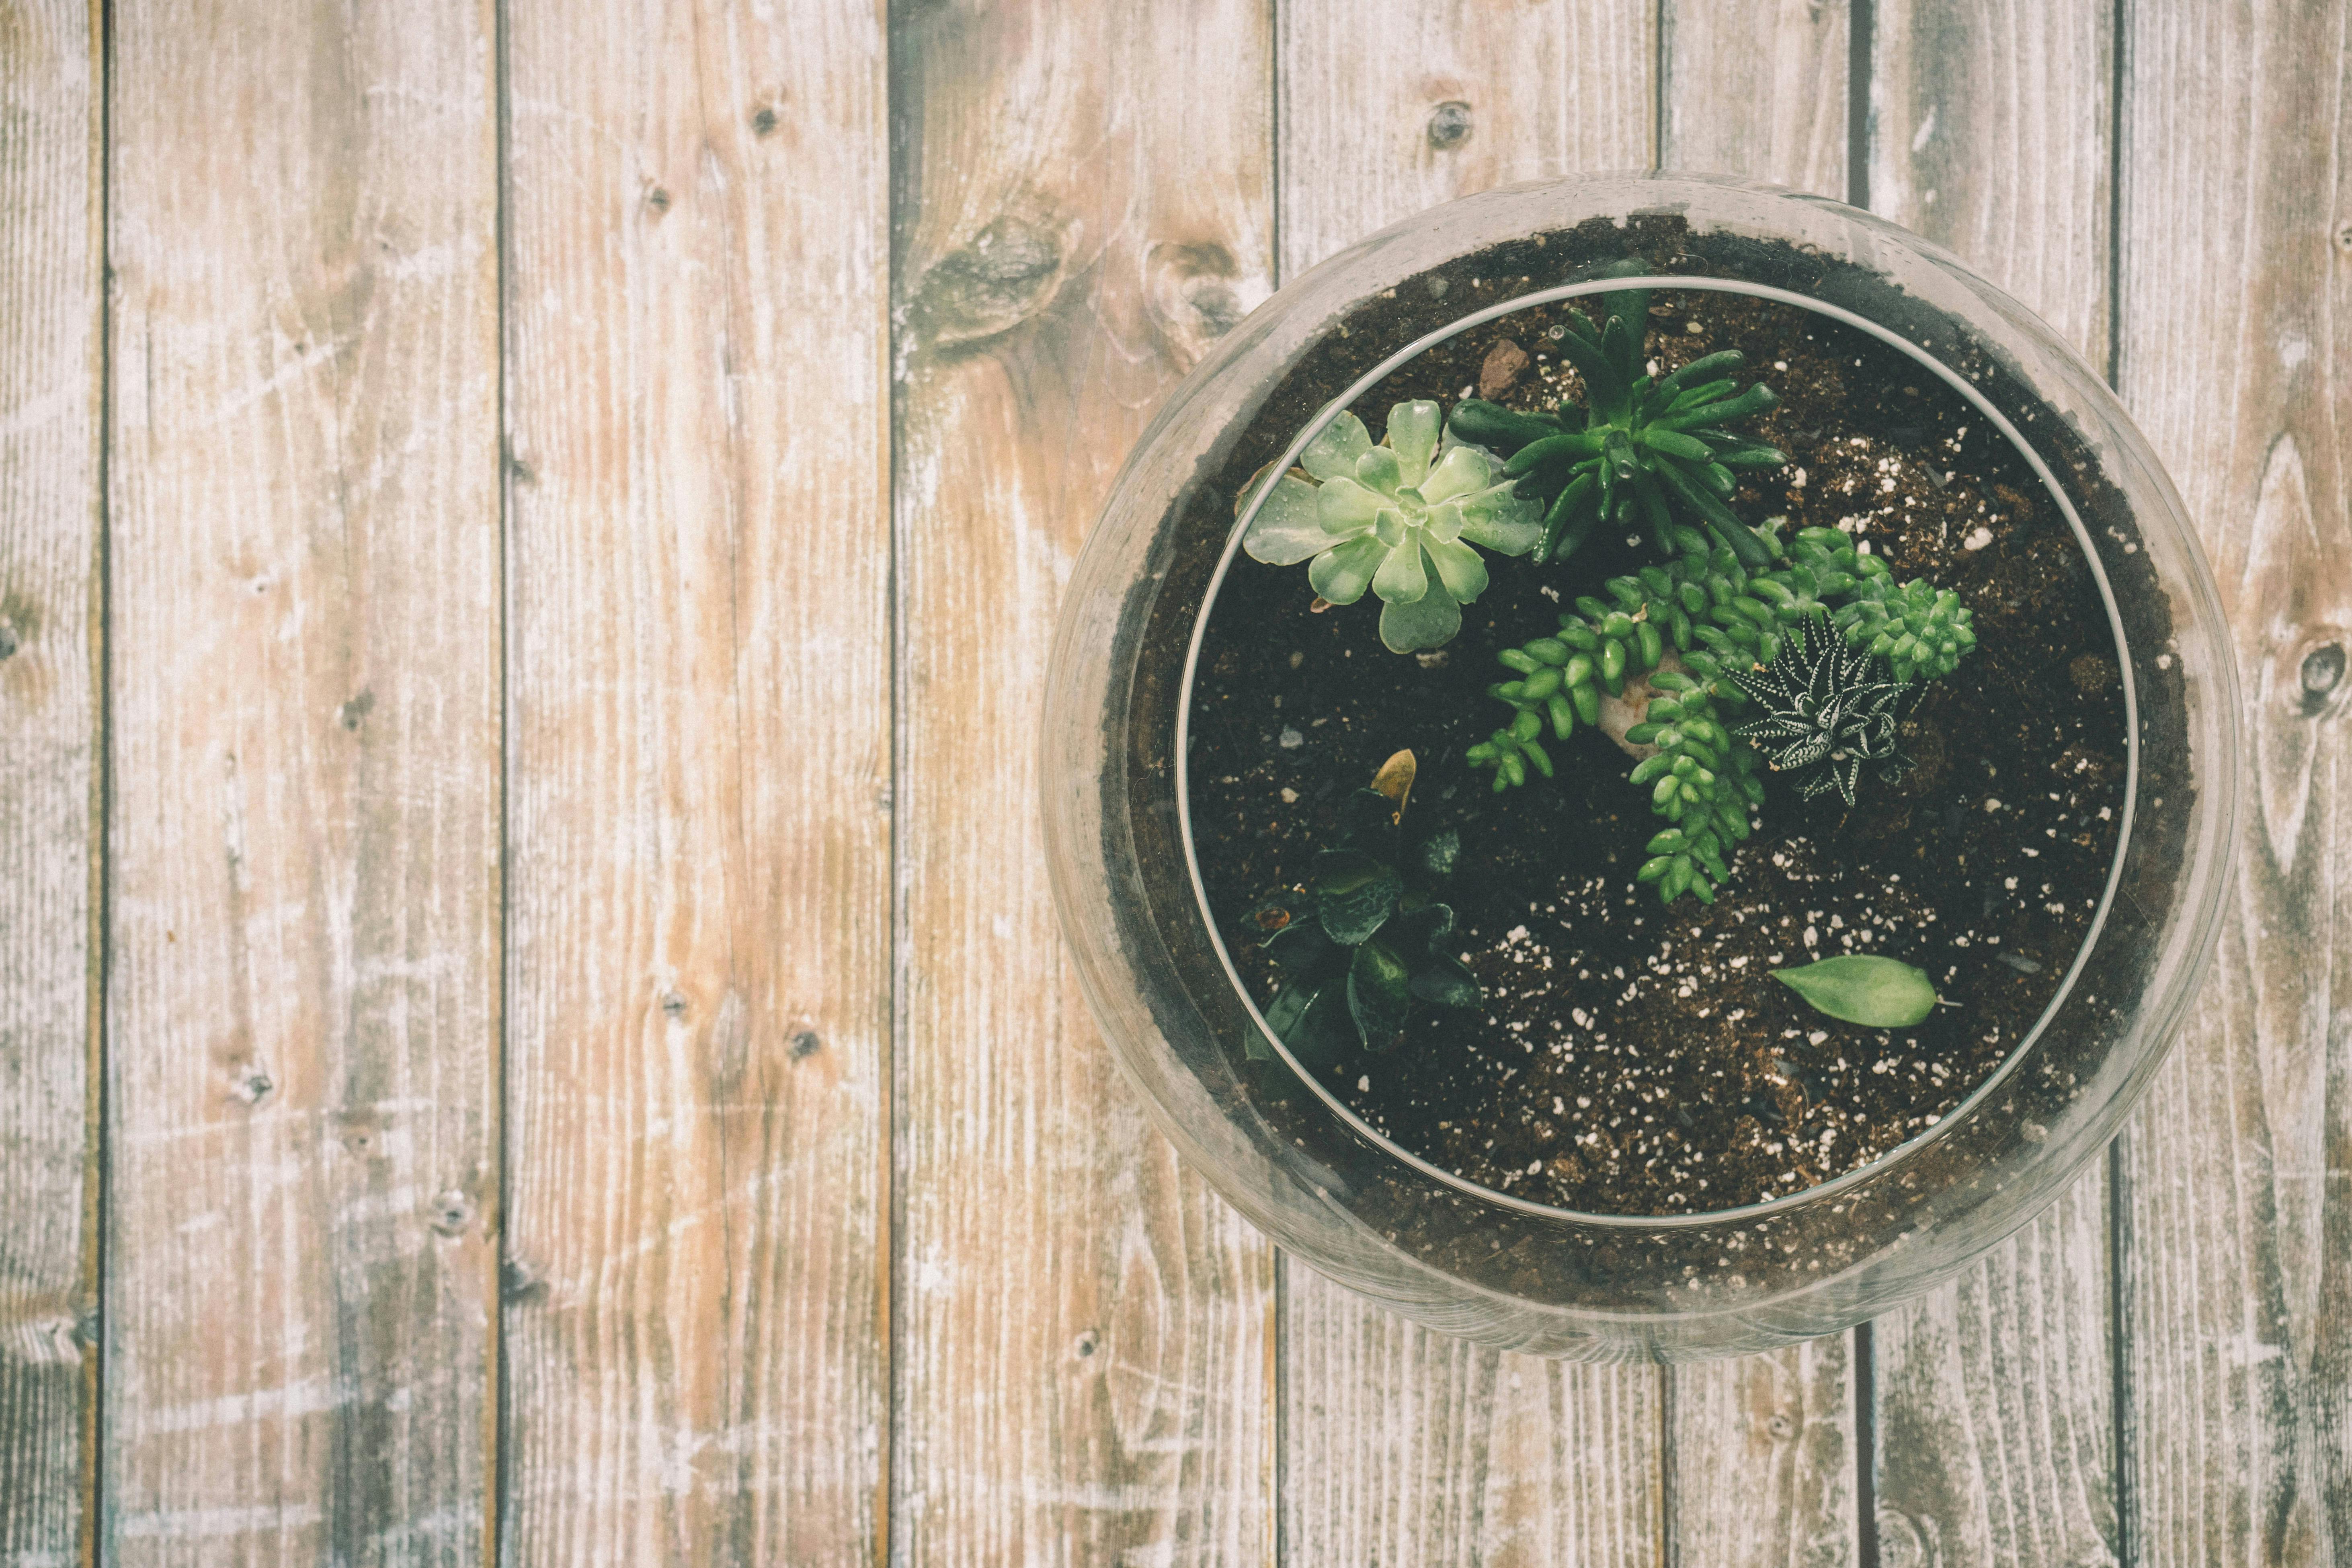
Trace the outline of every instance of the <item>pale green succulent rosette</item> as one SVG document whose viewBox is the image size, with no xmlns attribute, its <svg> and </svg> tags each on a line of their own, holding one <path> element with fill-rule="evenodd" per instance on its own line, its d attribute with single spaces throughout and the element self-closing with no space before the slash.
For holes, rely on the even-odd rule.
<svg viewBox="0 0 2352 1568">
<path fill-rule="evenodd" d="M 1333 605 L 1352 605 L 1369 589 L 1382 601 L 1380 633 L 1385 647 L 1399 653 L 1434 648 L 1451 640 L 1461 628 L 1461 605 L 1474 601 L 1488 584 L 1487 570 L 1476 546 L 1505 555 L 1523 555 L 1538 542 L 1543 528 L 1540 507 L 1516 495 L 1516 481 L 1501 478 L 1501 463 L 1485 449 L 1446 435 L 1436 403 L 1412 400 L 1391 408 L 1384 444 L 1374 446 L 1363 423 L 1350 412 L 1337 416 L 1300 455 L 1308 480 L 1288 474 L 1278 480 L 1244 536 L 1244 548 L 1255 560 L 1279 566 L 1307 561 L 1316 595 Z"/>
</svg>

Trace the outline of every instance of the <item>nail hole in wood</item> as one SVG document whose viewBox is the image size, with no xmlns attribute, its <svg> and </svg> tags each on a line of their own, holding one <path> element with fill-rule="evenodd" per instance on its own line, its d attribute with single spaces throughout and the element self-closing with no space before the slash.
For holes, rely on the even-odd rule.
<svg viewBox="0 0 2352 1568">
<path fill-rule="evenodd" d="M 1471 106 L 1463 100 L 1447 100 L 1435 106 L 1428 121 L 1426 135 L 1429 145 L 1439 152 L 1458 148 L 1469 139 L 1472 130 Z"/>
<path fill-rule="evenodd" d="M 470 1224 L 473 1216 L 472 1205 L 461 1192 L 452 1189 L 437 1194 L 433 1201 L 429 1224 L 436 1232 L 446 1237 L 455 1237 L 463 1233 Z"/>
<path fill-rule="evenodd" d="M 790 1044 L 790 1054 L 793 1060 L 803 1059 L 814 1054 L 822 1047 L 821 1037 L 814 1031 L 803 1030 L 795 1035 Z"/>
<path fill-rule="evenodd" d="M 762 137 L 772 134 L 778 127 L 779 118 L 773 108 L 762 107 L 751 116 L 750 123 L 756 135 Z"/>
</svg>

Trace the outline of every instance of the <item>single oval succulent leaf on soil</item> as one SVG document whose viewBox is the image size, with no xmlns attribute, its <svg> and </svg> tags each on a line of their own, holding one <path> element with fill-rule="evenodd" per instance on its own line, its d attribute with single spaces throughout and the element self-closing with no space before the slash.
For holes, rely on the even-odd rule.
<svg viewBox="0 0 2352 1568">
<path fill-rule="evenodd" d="M 1899 961 L 1877 955 L 1848 954 L 1825 959 L 1808 965 L 1774 970 L 1774 977 L 1790 988 L 1816 1010 L 1832 1018 L 1874 1028 L 1898 1029 L 1914 1026 L 1927 1018 L 1939 1000 L 1933 983 L 1923 971 Z"/>
</svg>

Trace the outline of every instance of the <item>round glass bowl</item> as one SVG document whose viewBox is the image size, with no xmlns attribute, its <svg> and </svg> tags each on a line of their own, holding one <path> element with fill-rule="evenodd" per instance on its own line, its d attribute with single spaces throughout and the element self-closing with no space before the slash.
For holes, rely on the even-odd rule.
<svg viewBox="0 0 2352 1568">
<path fill-rule="evenodd" d="M 1173 393 L 1129 458 L 1076 568 L 1051 655 L 1042 766 L 1049 872 L 1064 930 L 1095 1017 L 1160 1127 L 1225 1198 L 1281 1245 L 1328 1277 L 1443 1331 L 1524 1352 L 1589 1359 L 1681 1358 L 1748 1352 L 1849 1326 L 1946 1278 L 2039 1213 L 2110 1140 L 2178 1031 L 2217 933 L 2240 786 L 2234 668 L 2218 598 L 2176 491 L 2103 381 L 2042 323 L 1940 249 L 1866 213 L 1819 198 L 1730 182 L 1611 174 L 1507 188 L 1444 205 L 1378 234 L 1289 283 L 1228 335 Z M 2092 933 L 2041 1025 L 1967 1100 L 1926 1133 L 1832 1182 L 1746 1207 L 1665 1217 L 1578 1214 L 1480 1188 L 1388 1142 L 1319 1085 L 1268 1098 L 1244 1065 L 1254 1038 L 1273 1045 L 1204 912 L 1190 841 L 1181 760 L 1192 662 L 1205 609 L 1234 555 L 1255 494 L 1232 476 L 1296 451 L 1330 416 L 1412 353 L 1500 313 L 1597 289 L 1596 270 L 1640 256 L 1652 277 L 1608 281 L 1763 295 L 1825 313 L 1904 350 L 1968 398 L 2018 447 L 2066 514 L 2108 605 L 2126 688 L 2132 752 L 2116 857 Z"/>
</svg>

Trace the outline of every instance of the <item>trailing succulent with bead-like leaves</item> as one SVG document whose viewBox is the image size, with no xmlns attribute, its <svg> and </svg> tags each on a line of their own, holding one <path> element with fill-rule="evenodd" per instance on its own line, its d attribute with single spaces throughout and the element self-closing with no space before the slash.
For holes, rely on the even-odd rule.
<svg viewBox="0 0 2352 1568">
<path fill-rule="evenodd" d="M 1402 784 L 1395 784 L 1400 761 L 1393 758 L 1377 781 L 1393 790 L 1359 789 L 1342 803 L 1339 833 L 1333 846 L 1317 856 L 1309 881 L 1265 899 L 1247 920 L 1265 934 L 1261 944 L 1283 973 L 1282 985 L 1264 1013 L 1268 1025 L 1298 1058 L 1312 1065 L 1328 1066 L 1350 1045 L 1377 1053 L 1396 1046 L 1417 1003 L 1456 1008 L 1475 1006 L 1483 994 L 1474 975 L 1445 946 L 1454 931 L 1454 912 L 1434 896 L 1458 859 L 1459 837 L 1453 828 L 1422 837 L 1407 834 L 1402 824 L 1413 764 L 1402 752 Z M 1247 1042 L 1252 1056 L 1273 1055 L 1254 1034 Z"/>
<path fill-rule="evenodd" d="M 1629 676 L 1646 677 L 1654 694 L 1624 741 L 1660 749 L 1635 764 L 1633 782 L 1652 789 L 1653 808 L 1675 826 L 1653 840 L 1645 875 L 1669 901 L 1686 890 L 1707 901 L 1727 873 L 1727 847 L 1748 837 L 1748 813 L 1765 798 L 1759 763 L 1798 768 L 1800 788 L 1811 796 L 1816 778 L 1845 798 L 1858 773 L 1841 758 L 1827 776 L 1804 754 L 1783 762 L 1798 734 L 1753 721 L 1732 730 L 1722 715 L 1774 689 L 1740 679 L 1813 646 L 1837 657 L 1843 687 L 1892 686 L 1872 710 L 1884 721 L 1885 747 L 1862 757 L 1893 772 L 1895 709 L 1913 679 L 1948 675 L 1976 643 L 1969 613 L 1949 592 L 1895 581 L 1885 564 L 1835 529 L 1802 529 L 1783 552 L 1771 530 L 1750 531 L 1785 563 L 1750 574 L 1727 547 L 1712 547 L 1696 531 L 1675 525 L 1669 534 L 1679 554 L 1671 562 L 1602 584 L 1610 601 L 1581 595 L 1560 617 L 1559 630 L 1497 656 L 1515 677 L 1487 689 L 1515 710 L 1509 721 L 1466 753 L 1474 766 L 1492 768 L 1497 792 L 1553 771 L 1542 737 L 1566 740 L 1579 725 L 1598 726 L 1603 695 L 1621 696 Z M 1886 657 L 1907 637 L 1900 667 Z"/>
</svg>

